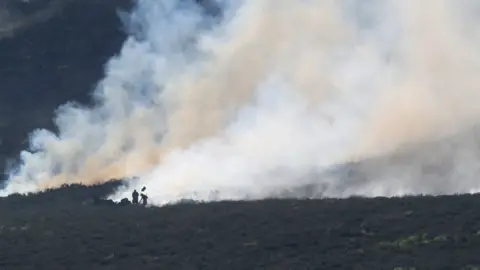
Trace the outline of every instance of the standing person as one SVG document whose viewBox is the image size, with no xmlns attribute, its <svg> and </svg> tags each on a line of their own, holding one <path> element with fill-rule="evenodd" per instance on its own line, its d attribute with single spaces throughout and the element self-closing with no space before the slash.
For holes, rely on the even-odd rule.
<svg viewBox="0 0 480 270">
<path fill-rule="evenodd" d="M 141 196 L 141 200 L 140 201 L 144 207 L 147 203 L 148 197 L 145 192 L 146 188 L 147 187 L 143 187 L 141 191 L 142 192 L 140 196 Z"/>
<path fill-rule="evenodd" d="M 134 190 L 132 194 L 132 203 L 134 204 L 138 204 L 139 202 L 138 200 L 139 196 L 138 192 L 135 190 Z"/>
</svg>

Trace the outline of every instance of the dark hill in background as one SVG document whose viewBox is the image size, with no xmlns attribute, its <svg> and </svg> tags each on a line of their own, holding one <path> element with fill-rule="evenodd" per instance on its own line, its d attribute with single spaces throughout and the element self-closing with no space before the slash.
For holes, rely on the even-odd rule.
<svg viewBox="0 0 480 270">
<path fill-rule="evenodd" d="M 219 202 L 207 204 L 181 204 L 158 208 L 93 204 L 93 199 L 106 195 L 121 183 L 113 182 L 101 186 L 87 187 L 75 185 L 28 196 L 14 195 L 0 199 L 0 269 L 225 269 L 449 269 L 480 269 L 480 195 L 362 199 L 354 198 L 343 200 L 270 200 L 251 202 Z M 15 156 L 26 147 L 27 134 L 36 128 L 54 128 L 51 121 L 55 108 L 68 101 L 89 103 L 89 94 L 103 75 L 103 66 L 109 58 L 118 52 L 125 37 L 116 13 L 117 8 L 129 9 L 130 0 L 31 0 L 27 3 L 17 0 L 2 0 L 0 4 L 0 150 L 0 168 L 2 172 L 6 160 Z"/>
<path fill-rule="evenodd" d="M 0 5 L 0 169 L 2 173 L 8 158 L 16 157 L 22 149 L 27 147 L 28 134 L 36 128 L 47 128 L 54 131 L 52 120 L 55 108 L 69 101 L 89 103 L 89 96 L 96 84 L 103 76 L 104 65 L 110 57 L 119 52 L 126 35 L 117 14 L 117 9 L 129 9 L 132 0 L 31 0 L 28 4 L 18 0 L 4 0 Z M 9 13 L 10 18 L 1 15 Z M 1 18 L 10 23 L 1 22 Z M 4 25 L 10 25 L 9 29 Z"/>
<path fill-rule="evenodd" d="M 364 198 L 312 200 L 270 200 L 251 202 L 218 202 L 206 204 L 179 204 L 159 208 L 153 207 L 106 205 L 92 205 L 92 197 L 106 194 L 119 184 L 112 182 L 102 186 L 84 187 L 76 185 L 29 196 L 14 195 L 0 200 L 0 269 L 80 269 L 231 269 L 349 269 L 436 269 L 480 269 L 480 195 L 362 199 Z"/>
</svg>

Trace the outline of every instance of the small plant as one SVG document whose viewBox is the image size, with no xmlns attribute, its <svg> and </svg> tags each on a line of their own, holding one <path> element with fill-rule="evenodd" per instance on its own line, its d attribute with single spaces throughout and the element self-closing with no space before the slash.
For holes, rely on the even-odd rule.
<svg viewBox="0 0 480 270">
<path fill-rule="evenodd" d="M 475 266 L 469 265 L 463 268 L 461 269 L 464 270 L 480 270 L 480 266 Z"/>
</svg>

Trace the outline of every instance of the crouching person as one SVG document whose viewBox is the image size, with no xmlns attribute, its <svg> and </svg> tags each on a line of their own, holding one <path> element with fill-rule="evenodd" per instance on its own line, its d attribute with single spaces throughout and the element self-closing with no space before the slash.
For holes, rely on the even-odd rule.
<svg viewBox="0 0 480 270">
<path fill-rule="evenodd" d="M 143 187 L 141 191 L 141 196 L 140 194 L 141 198 L 140 203 L 144 206 L 146 206 L 148 198 L 148 196 L 147 196 L 145 191 L 146 189 L 146 187 Z"/>
</svg>

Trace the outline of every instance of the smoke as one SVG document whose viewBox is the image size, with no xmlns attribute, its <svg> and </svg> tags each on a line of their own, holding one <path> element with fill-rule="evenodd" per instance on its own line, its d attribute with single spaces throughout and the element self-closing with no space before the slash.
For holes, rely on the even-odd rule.
<svg viewBox="0 0 480 270">
<path fill-rule="evenodd" d="M 462 136 L 461 147 L 428 147 L 428 145 L 453 145 L 450 138 L 469 131 L 480 119 L 480 108 L 476 105 L 479 95 L 477 73 L 480 64 L 475 12 L 480 6 L 472 0 L 379 1 L 341 0 L 293 1 L 219 0 L 214 3 L 221 11 L 221 18 L 213 16 L 193 1 L 138 0 L 136 8 L 129 16 L 123 18 L 132 34 L 119 54 L 108 62 L 105 75 L 95 92 L 96 106 L 89 108 L 70 103 L 58 109 L 55 120 L 60 131 L 57 135 L 41 129 L 31 135 L 31 149 L 21 153 L 22 164 L 12 171 L 4 193 L 36 191 L 66 183 L 95 184 L 114 178 L 131 178 L 129 187 L 120 188 L 110 197 L 117 199 L 128 196 L 133 188 L 145 186 L 153 203 L 158 204 L 189 197 L 200 199 L 232 199 L 261 198 L 284 192 L 298 194 L 298 188 L 307 187 L 324 196 L 373 195 L 397 195 L 422 192 L 431 193 L 467 192 L 479 186 L 471 179 L 477 171 L 478 149 L 474 136 Z M 423 167 L 434 162 L 439 169 L 445 163 L 458 164 L 447 168 L 453 173 L 424 178 Z M 443 160 L 433 162 L 431 157 L 443 156 Z M 453 175 L 460 184 L 452 185 Z"/>
<path fill-rule="evenodd" d="M 18 31 L 23 30 L 35 24 L 40 23 L 49 19 L 62 9 L 66 5 L 72 0 L 5 0 L 0 3 L 0 40 L 15 35 Z"/>
</svg>

